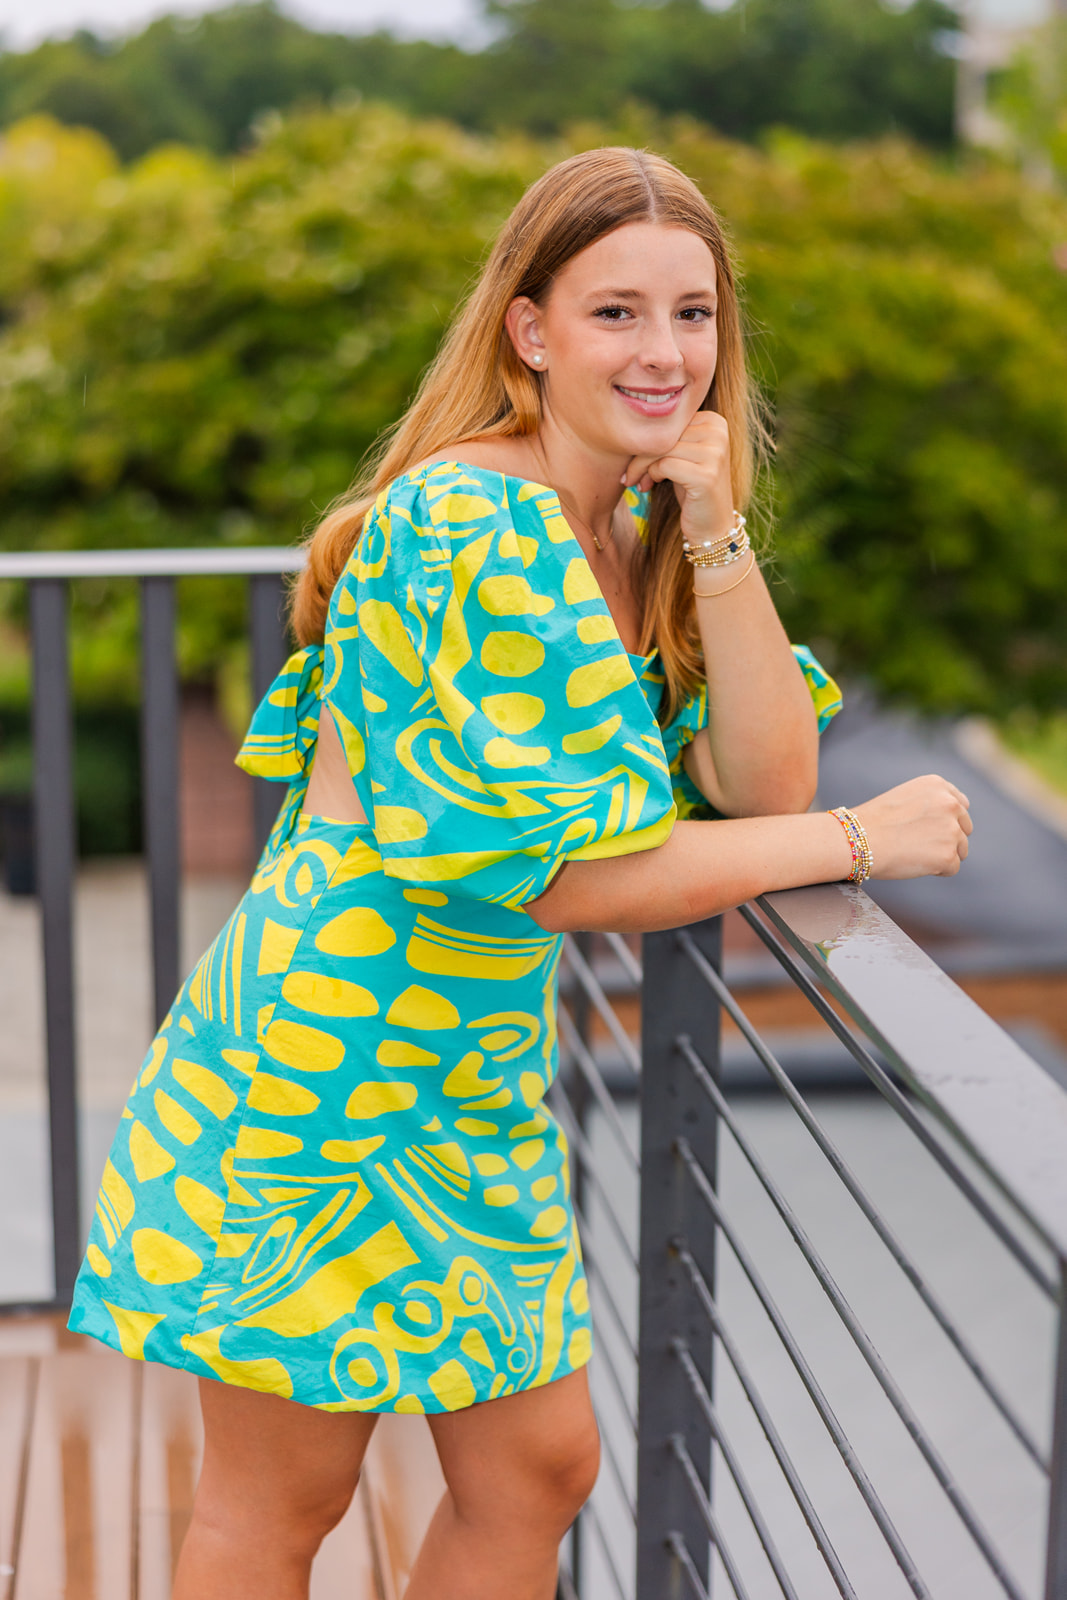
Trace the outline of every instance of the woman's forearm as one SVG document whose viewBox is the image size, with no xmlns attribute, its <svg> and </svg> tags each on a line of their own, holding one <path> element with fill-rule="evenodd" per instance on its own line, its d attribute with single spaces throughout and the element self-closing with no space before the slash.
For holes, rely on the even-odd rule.
<svg viewBox="0 0 1067 1600">
<path fill-rule="evenodd" d="M 850 848 L 839 821 L 826 813 L 710 821 L 678 821 L 668 841 L 655 849 L 598 861 L 566 863 L 543 894 L 524 908 L 541 928 L 554 932 L 578 930 L 646 931 L 683 925 L 715 915 L 766 891 L 846 878 L 852 865 Z"/>
<path fill-rule="evenodd" d="M 691 775 L 718 810 L 734 818 L 804 811 L 814 796 L 817 780 L 817 724 L 808 689 L 760 572 L 756 568 L 736 588 L 696 600 L 708 687 L 709 725 L 706 739 L 697 743 Z M 699 588 L 734 581 L 729 568 L 699 574 Z"/>
</svg>

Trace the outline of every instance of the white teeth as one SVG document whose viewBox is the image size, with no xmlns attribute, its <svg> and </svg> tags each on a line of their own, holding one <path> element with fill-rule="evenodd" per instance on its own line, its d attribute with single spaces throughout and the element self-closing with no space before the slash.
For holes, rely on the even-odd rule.
<svg viewBox="0 0 1067 1600">
<path fill-rule="evenodd" d="M 665 394 L 631 389 L 618 385 L 619 392 L 648 404 L 665 404 L 674 400 L 681 391 L 675 390 Z"/>
</svg>

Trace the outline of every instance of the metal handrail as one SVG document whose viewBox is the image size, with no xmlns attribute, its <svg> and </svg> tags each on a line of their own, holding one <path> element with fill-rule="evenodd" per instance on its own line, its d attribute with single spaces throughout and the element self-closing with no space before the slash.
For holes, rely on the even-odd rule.
<svg viewBox="0 0 1067 1600">
<path fill-rule="evenodd" d="M 67 580 L 89 578 L 147 578 L 152 577 L 277 575 L 298 572 L 306 565 L 307 553 L 304 547 L 274 546 L 209 546 L 183 548 L 75 551 L 0 552 L 0 580 Z"/>
<path fill-rule="evenodd" d="M 736 1144 L 755 1175 L 880 1387 L 998 1581 L 1012 1600 L 1025 1600 L 1021 1589 L 987 1535 L 975 1511 L 958 1486 L 927 1430 L 923 1427 L 838 1284 L 751 1142 L 746 1138 L 722 1094 L 691 1046 L 685 1045 L 684 1054 L 702 1090 L 709 1096 Z"/>
<path fill-rule="evenodd" d="M 176 648 L 176 582 L 185 576 L 246 577 L 249 590 L 249 632 L 253 699 L 261 698 L 286 657 L 288 632 L 283 618 L 284 578 L 304 566 L 307 551 L 291 547 L 218 547 L 183 549 L 21 552 L 0 554 L 0 580 L 28 584 L 31 641 L 36 881 L 41 914 L 44 980 L 55 1303 L 69 1303 L 80 1259 L 81 1235 L 73 919 L 74 837 L 73 713 L 69 647 L 69 583 L 75 579 L 139 579 L 141 630 L 141 766 L 150 909 L 153 1016 L 158 1025 L 171 1002 L 180 978 L 179 688 Z M 264 843 L 280 799 L 276 786 L 253 779 L 253 817 L 256 843 Z"/>
<path fill-rule="evenodd" d="M 741 915 L 762 940 L 794 984 L 833 1033 L 845 1046 L 872 1083 L 1000 1241 L 1041 1290 L 1053 1300 L 1059 1295 L 1058 1285 L 1032 1256 L 943 1143 L 934 1136 L 910 1100 L 865 1044 L 842 1020 L 792 953 L 786 949 L 749 905 L 738 908 Z"/>
<path fill-rule="evenodd" d="M 679 941 L 695 967 L 752 1048 L 880 1240 L 1029 1456 L 1044 1473 L 1049 1473 L 1050 1464 L 964 1334 L 960 1330 L 806 1104 L 771 1051 L 766 1046 L 720 978 L 683 932 Z M 690 1045 L 682 1046 L 687 1060 L 732 1133 L 736 1125 L 732 1113 Z M 745 1141 L 739 1136 L 740 1149 L 745 1150 Z"/>
<path fill-rule="evenodd" d="M 1067 1600 L 1067 1094 L 859 889 L 835 885 L 772 894 L 741 912 L 767 950 L 723 965 L 718 923 L 647 936 L 640 960 L 619 934 L 567 939 L 565 1009 L 559 1018 L 564 1070 L 553 1099 L 571 1143 L 576 1216 L 582 1221 L 600 1344 L 601 1402 L 618 1413 L 606 1460 L 624 1517 L 634 1516 L 625 1452 L 636 1442 L 636 1596 L 651 1600 L 683 1585 L 699 1596 L 711 1593 L 710 1540 L 736 1596 L 758 1588 L 727 1546 L 735 1530 L 714 1492 L 710 1463 L 717 1451 L 784 1595 L 793 1591 L 772 1523 L 728 1433 L 729 1405 L 720 1410 L 713 1348 L 731 1370 L 838 1594 L 855 1600 L 855 1592 L 802 1475 L 720 1309 L 716 1252 L 729 1251 L 914 1595 L 930 1592 L 889 1512 L 759 1267 L 737 1214 L 720 1194 L 719 1143 L 725 1129 L 789 1231 L 793 1247 L 815 1275 L 1004 1591 L 1022 1599 L 985 1529 L 833 1279 L 722 1090 L 721 1018 L 730 1016 L 781 1094 L 969 1370 L 1029 1456 L 1052 1475 L 1045 1600 Z M 145 820 L 152 913 L 153 990 L 159 1016 L 178 980 L 177 582 L 188 576 L 248 578 L 253 694 L 260 697 L 284 657 L 283 579 L 303 567 L 307 552 L 295 546 L 194 549 L 0 554 L 0 581 L 28 582 L 33 643 L 38 869 L 44 935 L 57 1289 L 61 1300 L 69 1290 L 78 1251 L 75 1035 L 71 903 L 74 861 L 67 583 L 76 579 L 137 579 L 141 593 Z M 1051 1464 L 955 1320 L 730 991 L 759 966 L 757 988 L 782 975 L 806 1000 L 984 1223 L 1059 1310 L 1059 1345 Z M 603 1503 L 595 1501 L 579 1521 L 561 1593 L 587 1600 L 586 1561 L 601 1553 L 606 1585 L 623 1600 L 633 1600 L 627 1556 Z M 613 1209 L 620 1170 L 641 1210 L 637 1261 L 625 1215 Z M 644 992 L 641 1052 L 613 1001 Z M 256 835 L 262 838 L 279 791 L 256 785 Z M 635 1088 L 640 1092 L 640 1158 L 627 1118 Z M 601 1169 L 609 1148 L 616 1178 Z"/>
<path fill-rule="evenodd" d="M 733 1571 L 721 1538 L 717 1495 L 702 1466 L 716 1447 L 766 1557 L 772 1526 L 751 1490 L 742 1493 L 734 1467 L 741 1462 L 715 1399 L 710 1339 L 728 1362 L 840 1596 L 853 1600 L 856 1592 L 715 1300 L 718 1248 L 727 1250 L 847 1471 L 888 1553 L 914 1596 L 931 1592 L 911 1549 L 912 1529 L 898 1526 L 874 1474 L 863 1462 L 750 1247 L 746 1212 L 721 1200 L 720 1139 L 728 1133 L 730 1147 L 823 1293 L 944 1495 L 945 1514 L 957 1520 L 1002 1593 L 1023 1600 L 1024 1588 L 998 1548 L 1000 1536 L 977 1509 L 848 1299 L 724 1089 L 720 1022 L 728 1017 L 767 1073 L 767 1087 L 788 1107 L 934 1320 L 994 1411 L 1050 1483 L 1044 1600 L 1067 1600 L 1067 1224 L 1059 1208 L 1067 1189 L 1067 1093 L 929 959 L 860 889 L 834 884 L 767 896 L 740 911 L 784 972 L 1000 1243 L 1052 1301 L 1058 1322 L 1051 1461 L 960 1321 L 948 1308 L 732 992 L 710 924 L 645 937 L 643 962 L 646 996 L 655 995 L 667 1016 L 645 1009 L 642 1114 L 642 1313 L 639 1329 L 638 1600 L 655 1600 L 668 1583 L 710 1595 L 709 1537 L 734 1595 L 753 1585 L 744 1568 Z M 675 1356 L 675 1377 L 658 1357 L 665 1339 Z M 1038 1263 L 1046 1245 L 1056 1259 L 1051 1273 Z M 780 1560 L 771 1563 L 780 1590 L 785 1569 Z"/>
<path fill-rule="evenodd" d="M 758 902 L 776 928 L 832 996 L 844 1007 L 892 1066 L 1058 1255 L 1067 1256 L 1067 1093 L 860 889 L 845 883 L 768 894 Z"/>
</svg>

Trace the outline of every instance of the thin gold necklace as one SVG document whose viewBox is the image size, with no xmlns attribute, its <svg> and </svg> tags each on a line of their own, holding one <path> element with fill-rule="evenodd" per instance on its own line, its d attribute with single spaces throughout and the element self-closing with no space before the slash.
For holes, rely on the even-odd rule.
<svg viewBox="0 0 1067 1600">
<path fill-rule="evenodd" d="M 598 552 L 602 552 L 613 540 L 615 530 L 613 517 L 611 525 L 611 532 L 606 541 L 602 544 L 592 527 L 582 518 L 577 513 L 563 498 L 557 490 L 557 495 L 565 509 L 569 511 L 570 515 L 588 532 Z"/>
</svg>

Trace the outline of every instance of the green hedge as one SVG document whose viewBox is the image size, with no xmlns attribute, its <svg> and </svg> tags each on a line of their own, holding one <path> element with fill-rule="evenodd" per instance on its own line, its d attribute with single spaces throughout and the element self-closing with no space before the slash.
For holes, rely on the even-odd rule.
<svg viewBox="0 0 1067 1600">
<path fill-rule="evenodd" d="M 1067 233 L 1067 203 L 992 160 L 950 167 L 897 140 L 841 149 L 779 134 L 760 149 L 728 142 L 691 123 L 630 122 L 577 129 L 564 141 L 478 137 L 371 105 L 277 119 L 251 152 L 231 161 L 170 146 L 125 169 L 100 137 L 37 118 L 14 127 L 0 142 L 0 540 L 6 548 L 290 542 L 347 483 L 363 450 L 403 408 L 499 223 L 529 181 L 567 150 L 620 139 L 650 145 L 677 160 L 724 212 L 743 264 L 754 361 L 777 417 L 776 562 L 780 603 L 795 637 L 810 639 L 840 669 L 928 710 L 1006 712 L 1061 703 L 1067 691 L 1067 603 L 1062 575 L 1067 516 L 1067 278 L 1054 262 Z M 95 702 L 134 698 L 136 621 L 131 585 L 80 591 L 73 649 L 79 692 Z M 244 622 L 243 587 L 204 582 L 187 590 L 180 638 L 183 674 L 207 679 L 236 671 Z"/>
</svg>

